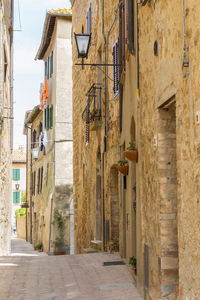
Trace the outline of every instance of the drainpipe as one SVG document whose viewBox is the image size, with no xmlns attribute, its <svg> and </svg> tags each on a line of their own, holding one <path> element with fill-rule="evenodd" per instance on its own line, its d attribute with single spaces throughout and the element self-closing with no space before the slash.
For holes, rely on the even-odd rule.
<svg viewBox="0 0 200 300">
<path fill-rule="evenodd" d="M 28 194 L 27 196 L 28 192 L 27 194 L 28 180 L 28 132 L 27 130 L 26 141 L 26 201 L 28 204 Z M 28 234 L 27 230 L 28 232 L 27 225 L 27 212 L 28 208 L 26 208 L 26 241 L 28 241 Z"/>
<path fill-rule="evenodd" d="M 51 202 L 50 211 L 50 216 L 49 231 L 49 242 L 48 255 L 52 254 L 51 253 L 51 233 L 52 219 L 53 205 L 53 195 L 51 192 L 50 197 Z"/>
<path fill-rule="evenodd" d="M 184 78 L 188 76 L 186 75 L 189 75 L 189 72 L 186 70 L 185 69 L 189 68 L 189 59 L 187 54 L 186 39 L 185 21 L 185 0 L 182 0 L 183 16 L 183 62 L 182 66 L 183 76 Z"/>
<path fill-rule="evenodd" d="M 0 87 L 0 92 L 1 98 L 0 103 L 0 120 L 2 128 L 3 130 L 3 125 L 4 107 L 4 54 L 3 37 L 3 16 L 2 3 L 0 0 L 0 70 L 1 74 Z M 0 140 L 1 142 L 1 138 L 0 136 Z M 1 130 L 0 133 L 1 135 Z"/>
<path fill-rule="evenodd" d="M 32 202 L 33 186 L 33 180 L 34 180 L 32 172 L 32 150 L 31 153 L 30 160 L 31 158 L 30 167 L 30 172 L 32 180 L 30 183 L 30 242 L 32 245 Z M 32 129 L 31 131 L 31 146 L 32 144 Z"/>
<path fill-rule="evenodd" d="M 139 97 L 140 93 L 140 89 L 139 74 L 140 69 L 139 62 L 139 8 L 138 8 L 140 3 L 135 4 L 137 5 L 137 97 Z"/>
<path fill-rule="evenodd" d="M 10 38 L 10 51 L 11 67 L 10 74 L 11 72 L 10 83 L 10 118 L 11 116 L 10 125 L 10 140 L 11 152 L 13 149 L 13 114 L 13 56 L 14 52 L 13 47 L 13 37 L 14 19 L 14 0 L 12 0 L 11 3 L 11 18 L 10 31 L 11 29 Z"/>
</svg>

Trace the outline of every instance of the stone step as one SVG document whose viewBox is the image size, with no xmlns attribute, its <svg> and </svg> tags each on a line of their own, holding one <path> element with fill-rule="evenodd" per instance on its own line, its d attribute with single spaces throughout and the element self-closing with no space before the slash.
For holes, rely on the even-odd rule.
<svg viewBox="0 0 200 300">
<path fill-rule="evenodd" d="M 99 251 L 97 249 L 91 248 L 83 248 L 83 252 L 87 254 L 88 253 L 92 254 L 90 253 L 96 253 Z"/>
</svg>

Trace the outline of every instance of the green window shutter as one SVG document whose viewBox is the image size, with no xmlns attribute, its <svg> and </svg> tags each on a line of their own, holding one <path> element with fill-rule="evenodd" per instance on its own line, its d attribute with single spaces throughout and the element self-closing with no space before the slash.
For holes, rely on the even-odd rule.
<svg viewBox="0 0 200 300">
<path fill-rule="evenodd" d="M 50 78 L 52 76 L 53 72 L 53 52 L 52 50 L 50 61 Z"/>
<path fill-rule="evenodd" d="M 46 113 L 46 109 L 44 109 L 44 124 L 45 130 L 47 127 L 47 122 Z"/>
<path fill-rule="evenodd" d="M 13 180 L 20 180 L 20 169 L 13 169 Z"/>
<path fill-rule="evenodd" d="M 50 122 L 49 118 L 50 120 L 49 115 L 49 104 L 47 107 L 47 117 L 46 115 L 47 119 L 46 121 L 47 123 L 47 129 L 49 129 L 49 120 Z"/>
<path fill-rule="evenodd" d="M 45 63 L 45 78 L 47 75 L 47 60 Z"/>
<path fill-rule="evenodd" d="M 13 192 L 13 203 L 17 204 L 20 203 L 20 192 Z"/>
<path fill-rule="evenodd" d="M 47 79 L 49 79 L 49 56 L 47 59 Z"/>
<path fill-rule="evenodd" d="M 53 128 L 53 105 L 51 105 L 50 112 L 50 128 Z"/>
</svg>

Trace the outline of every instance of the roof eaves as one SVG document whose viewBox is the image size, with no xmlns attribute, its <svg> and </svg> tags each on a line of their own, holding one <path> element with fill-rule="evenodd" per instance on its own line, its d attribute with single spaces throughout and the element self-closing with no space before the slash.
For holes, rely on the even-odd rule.
<svg viewBox="0 0 200 300">
<path fill-rule="evenodd" d="M 41 43 L 38 51 L 36 55 L 35 60 L 42 60 L 49 46 L 54 29 L 55 23 L 57 17 L 63 17 L 67 18 L 71 20 L 72 18 L 72 14 L 55 13 L 47 12 L 46 15 L 43 31 Z"/>
<path fill-rule="evenodd" d="M 35 58 L 35 60 L 41 59 L 43 58 L 40 58 L 42 50 L 43 50 L 45 42 L 47 37 L 48 27 L 51 16 L 51 14 L 47 13 L 46 12 L 45 23 L 44 21 L 43 31 L 41 43 Z"/>
<path fill-rule="evenodd" d="M 25 127 L 29 124 L 33 122 L 33 121 L 37 116 L 40 112 L 41 110 L 40 111 L 40 107 L 38 104 L 37 107 L 36 105 L 30 114 L 29 114 L 27 119 L 25 121 L 24 125 Z"/>
</svg>

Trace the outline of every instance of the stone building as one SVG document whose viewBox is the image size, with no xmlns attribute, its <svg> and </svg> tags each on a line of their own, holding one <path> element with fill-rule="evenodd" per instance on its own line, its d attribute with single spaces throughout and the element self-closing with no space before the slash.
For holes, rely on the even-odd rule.
<svg viewBox="0 0 200 300">
<path fill-rule="evenodd" d="M 72 102 L 71 91 L 72 81 L 71 34 L 71 11 L 66 9 L 59 9 L 47 12 L 44 27 L 42 39 L 36 58 L 44 61 L 45 77 L 44 83 L 41 87 L 41 100 L 40 105 L 36 106 L 31 112 L 26 112 L 24 133 L 27 134 L 28 156 L 28 190 L 27 192 L 29 201 L 28 216 L 28 238 L 34 245 L 42 243 L 44 251 L 51 253 L 65 252 L 70 254 L 70 216 L 72 212 L 70 206 L 73 199 L 73 172 L 72 163 L 73 151 L 72 128 Z"/>
<path fill-rule="evenodd" d="M 91 33 L 91 45 L 89 50 L 88 59 L 83 63 L 103 65 L 98 67 L 92 66 L 85 66 L 83 70 L 81 66 L 74 65 L 82 62 L 78 58 L 76 46 L 73 38 L 73 106 L 74 171 L 74 205 L 75 227 L 75 237 L 76 253 L 91 251 L 95 247 L 103 250 L 110 249 L 114 244 L 117 251 L 119 248 L 120 209 L 119 196 L 119 178 L 116 166 L 120 157 L 119 147 L 120 137 L 119 114 L 119 85 L 113 82 L 113 71 L 115 74 L 115 79 L 118 75 L 118 66 L 113 69 L 113 52 L 117 52 L 118 48 L 119 28 L 119 21 L 118 17 L 119 11 L 118 1 L 72 1 L 72 11 L 73 33 Z M 110 64 L 110 66 L 105 66 L 105 63 Z"/>
<path fill-rule="evenodd" d="M 12 128 L 13 124 L 12 120 L 13 114 L 13 66 L 12 62 L 13 44 L 13 0 L 1 0 L 0 3 L 0 100 L 0 170 L 0 255 L 8 255 L 10 252 L 11 224 L 11 205 L 12 201 L 11 190 L 11 171 L 12 157 L 11 159 L 12 151 L 12 138 L 13 132 Z"/>
<path fill-rule="evenodd" d="M 198 248 L 200 237 L 199 230 L 199 141 L 200 137 L 199 132 L 199 68 L 197 67 L 199 59 L 199 24 L 200 10 L 196 1 L 183 0 L 179 2 L 169 1 L 148 1 L 145 6 L 139 6 L 139 76 L 140 96 L 137 102 L 137 128 L 139 157 L 137 183 L 141 214 L 138 219 L 138 225 L 141 237 L 138 241 L 138 254 L 145 251 L 146 261 L 140 260 L 138 284 L 141 290 L 144 284 L 143 277 L 143 270 L 149 274 L 145 282 L 147 299 L 200 299 L 200 277 L 199 273 L 200 263 L 200 252 Z"/>
<path fill-rule="evenodd" d="M 73 94 L 74 146 L 74 176 L 75 194 L 74 198 L 76 245 L 77 252 L 82 252 L 97 240 L 102 244 L 102 250 L 108 250 L 113 241 L 113 235 L 118 231 L 120 253 L 128 263 L 130 258 L 135 258 L 137 263 L 137 276 L 135 276 L 137 287 L 145 299 L 157 300 L 164 299 L 200 299 L 199 285 L 200 281 L 199 270 L 200 266 L 199 243 L 199 138 L 200 108 L 198 84 L 199 80 L 199 21 L 200 11 L 197 2 L 185 0 L 177 2 L 171 1 L 142 0 L 137 2 L 132 0 L 122 1 L 82 1 L 72 0 L 73 23 L 73 33 L 92 32 L 92 39 L 86 63 L 112 63 L 112 54 L 115 54 L 115 43 L 119 37 L 119 94 L 116 93 L 115 78 L 116 68 L 101 66 L 102 71 L 94 66 L 85 66 L 83 70 L 75 64 L 79 62 L 75 45 L 73 41 Z M 128 161 L 129 172 L 127 176 L 118 175 L 116 169 L 117 161 L 124 158 L 124 152 L 132 141 L 135 141 L 138 154 L 137 162 Z M 94 94 L 90 93 L 90 87 L 100 83 L 102 88 L 101 114 L 98 122 L 93 118 L 90 106 Z M 99 99 L 98 91 L 95 99 Z"/>
<path fill-rule="evenodd" d="M 26 203 L 26 156 L 25 147 L 21 146 L 17 149 L 13 151 L 12 164 L 12 226 L 14 230 L 16 227 L 16 217 L 15 212 L 16 210 L 21 208 L 21 206 L 25 201 Z M 25 227 L 24 230 L 25 232 Z"/>
</svg>

